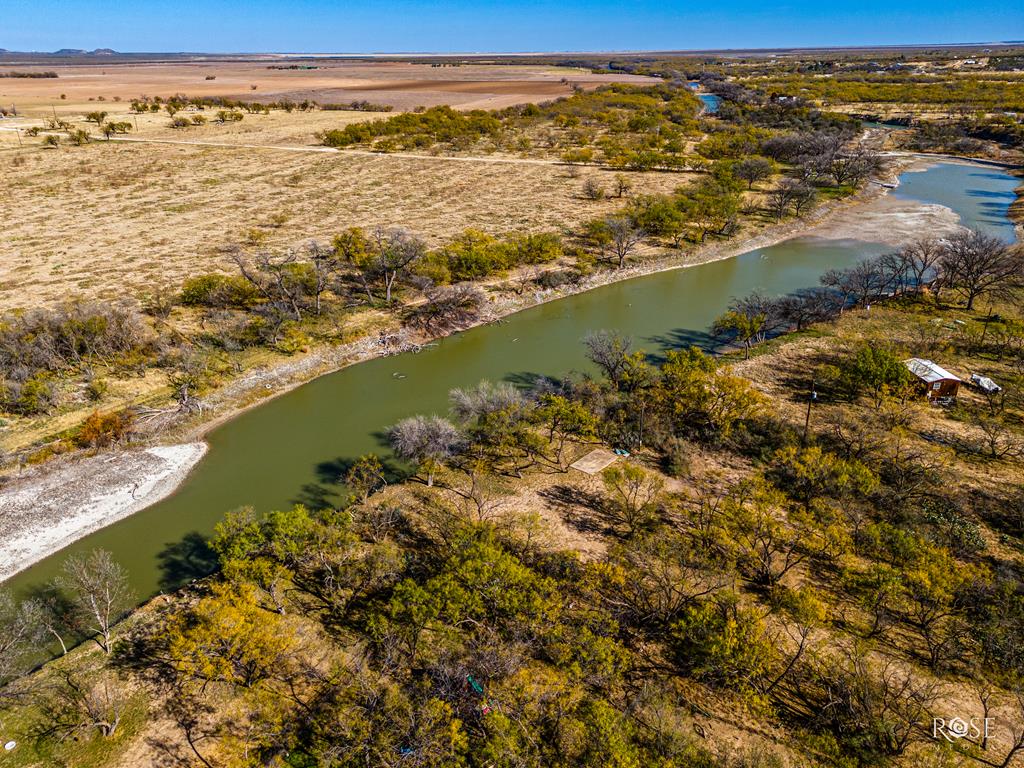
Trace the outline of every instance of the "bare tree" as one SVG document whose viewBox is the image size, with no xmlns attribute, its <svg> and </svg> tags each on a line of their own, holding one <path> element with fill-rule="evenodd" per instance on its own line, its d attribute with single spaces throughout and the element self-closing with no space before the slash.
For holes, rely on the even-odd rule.
<svg viewBox="0 0 1024 768">
<path fill-rule="evenodd" d="M 903 754 L 914 740 L 922 737 L 921 722 L 929 722 L 929 715 L 938 697 L 937 683 L 919 679 L 891 659 L 870 657 L 863 647 L 854 645 L 813 659 L 802 674 L 787 687 L 803 709 L 811 714 L 814 724 L 830 731 L 840 738 L 851 739 L 884 755 L 895 756 Z"/>
<path fill-rule="evenodd" d="M 969 448 L 973 448 L 975 452 L 993 459 L 1013 458 L 1024 454 L 1024 438 L 1008 424 L 1006 419 L 999 415 L 994 415 L 984 409 L 978 407 L 968 410 L 970 421 L 978 430 L 978 437 Z"/>
<path fill-rule="evenodd" d="M 1005 297 L 1024 284 L 1024 254 L 1019 247 L 1012 247 L 998 238 L 975 230 L 959 231 L 948 238 L 940 258 L 943 282 L 950 287 L 961 290 L 966 298 L 966 310 L 972 310 L 976 299 L 987 294 Z"/>
<path fill-rule="evenodd" d="M 488 414 L 503 410 L 522 407 L 525 403 L 524 397 L 514 385 L 508 382 L 499 382 L 483 381 L 471 389 L 457 388 L 450 391 L 449 396 L 452 412 L 458 419 L 464 422 L 477 420 Z"/>
<path fill-rule="evenodd" d="M 917 241 L 903 248 L 899 253 L 908 276 L 908 288 L 914 292 L 920 292 L 926 284 L 937 276 L 943 252 L 942 246 L 938 240 L 931 238 L 926 238 Z"/>
<path fill-rule="evenodd" d="M 458 454 L 465 442 L 465 438 L 456 426 L 443 417 L 418 415 L 402 420 L 390 429 L 388 435 L 391 446 L 397 455 L 404 459 L 416 462 L 427 473 L 427 485 L 432 486 L 437 468 L 446 461 Z"/>
<path fill-rule="evenodd" d="M 61 670 L 55 673 L 57 684 L 50 694 L 41 699 L 40 708 L 43 714 L 43 733 L 63 741 L 96 732 L 107 739 L 113 737 L 117 731 L 130 699 L 128 692 L 112 673 L 105 672 L 95 679 L 87 679 L 72 671 Z"/>
<path fill-rule="evenodd" d="M 1012 740 L 1009 750 L 1002 761 L 998 763 L 992 762 L 987 764 L 1001 768 L 1009 768 L 1014 762 L 1016 758 L 1024 749 L 1024 703 L 1024 692 L 1019 687 L 1014 693 L 1016 710 L 1011 732 Z"/>
<path fill-rule="evenodd" d="M 818 193 L 814 186 L 805 182 L 799 182 L 792 190 L 792 203 L 796 216 L 801 216 L 808 210 L 814 206 L 818 198 Z"/>
<path fill-rule="evenodd" d="M 314 240 L 307 244 L 307 253 L 313 268 L 313 284 L 314 306 L 315 314 L 319 316 L 322 310 L 322 294 L 327 290 L 336 274 L 339 264 L 339 260 L 334 250 L 323 245 Z"/>
<path fill-rule="evenodd" d="M 645 233 L 634 224 L 631 218 L 624 216 L 613 216 L 606 219 L 610 239 L 609 246 L 619 269 L 623 268 L 626 258 L 631 255 L 642 240 Z"/>
<path fill-rule="evenodd" d="M 768 159 L 754 156 L 746 158 L 736 163 L 733 168 L 734 176 L 748 183 L 748 190 L 752 188 L 755 183 L 770 178 L 774 170 L 773 164 Z"/>
<path fill-rule="evenodd" d="M 409 309 L 405 316 L 405 323 L 429 332 L 439 332 L 467 325 L 478 318 L 486 300 L 484 293 L 479 287 L 468 283 L 461 283 L 454 286 L 444 286 L 436 288 L 428 288 L 425 292 L 425 301 Z"/>
<path fill-rule="evenodd" d="M 767 208 L 779 219 L 784 218 L 793 204 L 797 193 L 798 188 L 802 187 L 802 182 L 791 179 L 783 179 L 769 194 L 767 198 Z"/>
<path fill-rule="evenodd" d="M 839 313 L 839 302 L 834 292 L 823 288 L 811 288 L 798 291 L 779 300 L 778 311 L 785 322 L 799 331 L 811 324 L 832 319 Z"/>
<path fill-rule="evenodd" d="M 0 702 L 14 694 L 8 686 L 30 668 L 29 655 L 43 636 L 44 630 L 39 622 L 32 603 L 17 603 L 7 592 L 0 592 Z"/>
<path fill-rule="evenodd" d="M 336 256 L 356 269 L 356 277 L 370 302 L 374 301 L 374 285 L 380 283 L 387 302 L 391 303 L 394 286 L 412 264 L 424 256 L 426 248 L 422 240 L 403 229 L 386 229 L 378 227 L 369 237 L 359 228 L 352 228 L 334 238 L 333 245 Z"/>
<path fill-rule="evenodd" d="M 760 318 L 760 322 L 754 339 L 754 343 L 761 343 L 769 336 L 786 328 L 787 320 L 782 311 L 782 300 L 776 297 L 767 296 L 756 290 L 746 296 L 739 299 L 733 299 L 730 303 L 728 309 L 744 316 L 749 319 Z"/>
<path fill-rule="evenodd" d="M 615 380 L 624 368 L 626 360 L 630 354 L 632 343 L 631 338 L 617 331 L 607 330 L 602 330 L 589 333 L 583 338 L 583 343 L 587 350 L 587 357 L 605 373 L 610 379 Z"/>
<path fill-rule="evenodd" d="M 241 249 L 234 249 L 230 257 L 238 268 L 243 278 L 249 282 L 261 296 L 265 298 L 272 306 L 281 305 L 287 307 L 294 320 L 301 321 L 303 317 L 302 311 L 305 295 L 305 282 L 302 277 L 298 254 L 290 250 L 282 256 L 276 257 L 264 252 L 257 253 L 250 262 Z"/>
<path fill-rule="evenodd" d="M 603 596 L 606 603 L 613 611 L 633 625 L 667 627 L 681 615 L 686 608 L 724 589 L 729 583 L 729 575 L 707 567 L 706 553 L 700 551 L 689 542 L 686 537 L 664 528 L 658 528 L 653 531 L 635 537 L 611 549 L 607 560 L 625 569 L 627 577 L 607 590 Z"/>
<path fill-rule="evenodd" d="M 631 180 L 623 174 L 616 174 L 615 181 L 615 193 L 617 198 L 621 198 L 629 194 L 633 187 Z"/>
<path fill-rule="evenodd" d="M 849 304 L 860 305 L 874 301 L 886 295 L 892 284 L 891 275 L 886 273 L 883 263 L 876 259 L 872 259 L 860 263 L 846 270 L 829 270 L 819 279 L 823 286 L 837 291 L 841 297 L 841 309 Z"/>
<path fill-rule="evenodd" d="M 388 231 L 378 229 L 375 233 L 376 253 L 373 266 L 374 271 L 379 272 L 385 288 L 385 301 L 391 304 L 393 287 L 400 276 L 414 263 L 423 257 L 426 252 L 426 247 L 422 240 L 402 229 L 395 229 Z"/>
<path fill-rule="evenodd" d="M 56 582 L 58 587 L 67 592 L 72 602 L 74 614 L 78 626 L 92 636 L 105 653 L 110 653 L 113 626 L 131 606 L 132 594 L 128 585 L 126 572 L 106 550 L 98 549 L 86 555 L 74 555 L 66 562 Z"/>
<path fill-rule="evenodd" d="M 878 153 L 864 148 L 860 148 L 850 152 L 836 153 L 831 159 L 828 166 L 829 170 L 837 185 L 851 184 L 857 185 L 882 168 L 882 159 Z"/>
<path fill-rule="evenodd" d="M 603 200 L 606 195 L 604 188 L 593 178 L 587 178 L 584 183 L 582 189 L 583 195 L 587 198 L 594 201 Z"/>
</svg>

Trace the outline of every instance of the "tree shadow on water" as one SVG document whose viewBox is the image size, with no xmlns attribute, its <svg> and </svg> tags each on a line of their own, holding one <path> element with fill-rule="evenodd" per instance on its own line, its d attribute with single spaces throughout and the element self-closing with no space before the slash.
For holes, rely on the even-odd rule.
<svg viewBox="0 0 1024 768">
<path fill-rule="evenodd" d="M 208 575 L 218 568 L 217 555 L 209 548 L 208 539 L 198 532 L 192 531 L 184 535 L 180 541 L 169 543 L 157 554 L 161 574 L 159 584 L 162 591 L 172 591 L 195 579 Z"/>
<path fill-rule="evenodd" d="M 554 390 L 558 390 L 564 381 L 559 377 L 546 375 L 531 371 L 509 372 L 502 377 L 502 381 L 510 383 L 520 390 L 528 392 L 540 388 L 548 388 Z"/>
<path fill-rule="evenodd" d="M 297 495 L 290 500 L 293 505 L 301 505 L 314 511 L 336 507 L 340 496 L 340 485 L 336 484 L 316 483 L 306 483 L 301 488 Z"/>
<path fill-rule="evenodd" d="M 318 510 L 338 507 L 345 497 L 344 479 L 359 457 L 337 457 L 318 463 L 315 468 L 317 481 L 303 485 L 298 495 L 292 499 L 292 504 L 301 504 L 312 510 Z M 405 480 L 410 474 L 408 468 L 390 456 L 378 456 L 382 466 L 383 477 L 388 484 L 394 484 Z"/>
<path fill-rule="evenodd" d="M 706 352 L 710 352 L 720 346 L 721 342 L 708 332 L 689 329 L 677 328 L 664 333 L 645 337 L 642 342 L 656 346 L 656 351 L 648 351 L 648 360 L 655 364 L 664 363 L 666 351 L 696 347 Z"/>
</svg>

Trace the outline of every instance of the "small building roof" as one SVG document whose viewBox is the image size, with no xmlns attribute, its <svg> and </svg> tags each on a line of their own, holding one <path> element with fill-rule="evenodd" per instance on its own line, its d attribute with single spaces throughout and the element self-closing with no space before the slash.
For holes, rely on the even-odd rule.
<svg viewBox="0 0 1024 768">
<path fill-rule="evenodd" d="M 930 360 L 915 358 L 911 358 L 903 362 L 907 368 L 916 376 L 920 379 L 928 383 L 944 380 L 949 380 L 961 382 L 961 379 Z"/>
<path fill-rule="evenodd" d="M 571 468 L 579 470 L 588 474 L 597 474 L 618 460 L 619 456 L 611 451 L 604 448 L 596 448 L 570 465 Z"/>
</svg>

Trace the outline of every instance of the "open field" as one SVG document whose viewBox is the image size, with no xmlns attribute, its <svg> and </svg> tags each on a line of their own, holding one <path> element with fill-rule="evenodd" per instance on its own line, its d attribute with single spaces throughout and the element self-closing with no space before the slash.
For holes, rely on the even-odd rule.
<svg viewBox="0 0 1024 768">
<path fill-rule="evenodd" d="M 439 68 L 429 64 L 394 62 L 316 61 L 316 69 L 268 69 L 269 66 L 288 66 L 288 61 L 216 62 L 10 67 L 19 71 L 38 69 L 57 72 L 57 79 L 0 79 L 0 105 L 9 106 L 13 103 L 30 114 L 56 107 L 58 114 L 69 114 L 94 101 L 128 101 L 142 96 L 166 98 L 180 93 L 190 96 L 216 96 L 262 101 L 311 99 L 323 103 L 341 103 L 362 100 L 389 105 L 398 110 L 446 104 L 462 109 L 497 108 L 523 102 L 548 100 L 571 94 L 573 84 L 589 89 L 608 82 L 654 83 L 657 79 L 625 74 L 594 74 L 586 70 L 535 64 L 498 66 L 478 64 Z"/>
<path fill-rule="evenodd" d="M 53 303 L 70 295 L 109 298 L 140 293 L 157 285 L 177 286 L 190 272 L 214 269 L 222 262 L 217 247 L 241 240 L 251 228 L 264 228 L 271 248 L 298 245 L 310 238 L 327 239 L 348 226 L 405 226 L 433 242 L 471 227 L 494 233 L 522 230 L 556 230 L 620 208 L 621 200 L 592 201 L 583 197 L 580 190 L 588 173 L 610 186 L 612 174 L 589 168 L 573 179 L 567 168 L 558 165 L 439 161 L 435 159 L 133 143 L 97 143 L 77 148 L 16 150 L 8 136 L 0 157 L 5 182 L 0 189 L 0 217 L 5 223 L 5 237 L 0 247 L 0 308 Z M 631 173 L 637 190 L 664 193 L 685 182 L 687 174 Z M 206 126 L 177 138 L 221 140 L 221 126 Z M 307 115 L 296 114 L 271 124 L 302 132 Z M 251 124 L 286 116 L 274 114 L 271 118 L 251 117 Z M 273 215 L 282 214 L 286 220 L 272 227 Z"/>
<path fill-rule="evenodd" d="M 129 114 L 130 99 L 180 94 L 271 100 L 315 98 L 321 102 L 367 100 L 400 108 L 445 103 L 462 108 L 492 107 L 569 95 L 575 83 L 587 88 L 611 81 L 652 82 L 652 78 L 533 65 L 435 67 L 428 64 L 385 62 L 320 62 L 311 70 L 267 69 L 280 61 L 48 66 L 59 78 L 0 80 L 0 105 L 17 104 L 20 118 L 0 120 L 1 217 L 7 225 L 0 251 L 0 309 L 53 303 L 70 295 L 105 298 L 139 294 L 158 285 L 177 285 L 190 273 L 219 266 L 218 247 L 242 239 L 253 227 L 265 229 L 270 247 L 285 247 L 332 235 L 348 226 L 405 226 L 434 242 L 470 227 L 496 232 L 563 228 L 619 208 L 620 200 L 586 201 L 579 192 L 588 173 L 610 176 L 596 170 L 571 175 L 566 168 L 538 163 L 444 162 L 411 158 L 257 149 L 266 146 L 317 148 L 316 132 L 378 117 L 384 113 L 326 110 L 246 114 L 241 122 L 171 129 L 166 113 Z M 125 142 L 45 150 L 38 139 L 10 129 L 41 126 L 43 118 L 56 117 L 83 127 L 86 112 L 107 111 L 107 120 L 132 122 L 130 138 L 225 144 L 232 148 Z M 632 174 L 637 190 L 667 192 L 685 181 L 685 174 Z"/>
</svg>

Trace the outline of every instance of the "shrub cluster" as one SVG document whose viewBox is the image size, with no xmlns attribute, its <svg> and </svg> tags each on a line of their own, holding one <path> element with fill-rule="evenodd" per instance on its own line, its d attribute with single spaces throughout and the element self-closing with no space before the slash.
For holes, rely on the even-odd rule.
<svg viewBox="0 0 1024 768">
<path fill-rule="evenodd" d="M 517 234 L 501 239 L 470 228 L 443 246 L 427 254 L 415 267 L 417 273 L 441 284 L 479 279 L 520 266 L 549 263 L 560 257 L 564 251 L 561 239 L 556 233 Z"/>
<path fill-rule="evenodd" d="M 131 309 L 99 303 L 77 302 L 54 309 L 37 309 L 27 313 L 0 317 L 0 408 L 14 413 L 31 414 L 45 412 L 56 403 L 55 376 L 99 364 L 134 367 L 144 362 L 155 350 L 155 342 L 138 313 Z"/>
<path fill-rule="evenodd" d="M 341 148 L 357 144 L 371 144 L 380 139 L 391 139 L 386 145 L 400 148 L 424 148 L 440 143 L 451 143 L 461 140 L 475 141 L 486 136 L 495 136 L 502 130 L 502 123 L 494 114 L 481 110 L 459 112 L 448 106 L 437 106 L 418 113 L 405 113 L 386 119 L 351 124 L 343 128 L 324 131 L 318 135 L 324 145 Z"/>
</svg>

